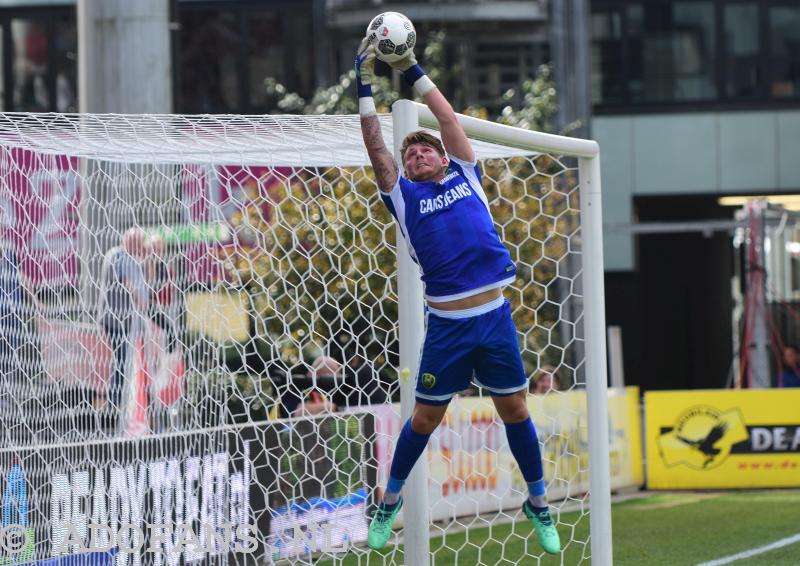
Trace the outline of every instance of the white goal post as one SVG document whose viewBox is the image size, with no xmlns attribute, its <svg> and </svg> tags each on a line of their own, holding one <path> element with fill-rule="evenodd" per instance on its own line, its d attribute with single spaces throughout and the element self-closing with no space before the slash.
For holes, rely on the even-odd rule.
<svg viewBox="0 0 800 566">
<path fill-rule="evenodd" d="M 52 566 L 79 553 L 93 566 L 175 566 L 179 564 L 396 564 L 534 562 L 543 555 L 520 508 L 527 488 L 488 396 L 473 388 L 456 395 L 405 486 L 406 504 L 386 553 L 373 553 L 365 546 L 368 521 L 385 485 L 395 440 L 414 403 L 414 381 L 423 333 L 423 294 L 418 270 L 379 195 L 356 115 L 141 115 L 0 113 L 0 565 Z M 630 424 L 637 398 L 607 392 L 599 151 L 596 142 L 534 132 L 458 115 L 481 164 L 483 186 L 496 229 L 518 267 L 516 279 L 505 288 L 531 389 L 528 406 L 539 436 L 548 495 L 564 548 L 562 561 L 611 564 L 610 489 L 637 485 L 638 429 Z M 421 127 L 437 135 L 437 124 L 425 105 L 401 100 L 379 118 L 387 144 L 397 152 L 404 135 Z M 26 533 L 24 546 L 10 553 L 2 536 L 16 524 Z M 91 524 L 109 528 L 110 538 L 90 539 Z M 554 389 L 534 390 L 536 380 L 548 373 Z M 158 524 L 174 526 L 170 535 L 145 529 Z M 250 527 L 256 548 L 242 551 Z M 198 534 L 198 545 L 184 545 L 187 534 Z"/>
<path fill-rule="evenodd" d="M 599 146 L 596 142 L 526 130 L 458 114 L 458 119 L 469 138 L 529 151 L 577 157 L 579 161 L 579 180 L 583 270 L 586 385 L 588 405 L 589 465 L 591 507 L 590 522 L 592 563 L 599 565 L 612 564 L 610 483 L 609 474 L 608 388 L 607 379 L 600 164 Z M 421 304 L 423 295 L 419 272 L 404 245 L 398 245 L 398 283 L 400 315 L 400 368 L 418 368 L 423 329 L 423 312 L 413 306 Z M 426 466 L 416 465 L 406 484 L 405 533 L 407 565 L 427 564 L 429 553 L 429 522 Z M 401 99 L 392 107 L 395 159 L 400 162 L 399 148 L 405 136 L 421 127 L 438 129 L 438 122 L 426 105 Z M 408 381 L 401 385 L 402 421 L 410 417 L 414 401 L 414 382 Z M 398 228 L 397 242 L 405 242 Z"/>
</svg>

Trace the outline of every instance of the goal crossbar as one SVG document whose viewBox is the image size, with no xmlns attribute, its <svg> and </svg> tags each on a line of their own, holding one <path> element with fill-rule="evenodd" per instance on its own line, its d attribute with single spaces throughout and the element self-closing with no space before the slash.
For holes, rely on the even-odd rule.
<svg viewBox="0 0 800 566">
<path fill-rule="evenodd" d="M 231 163 L 273 167 L 326 166 L 333 162 L 340 166 L 369 166 L 370 162 L 361 137 L 360 118 L 356 115 L 309 116 L 271 115 L 246 116 L 232 115 L 204 115 L 194 116 L 172 115 L 0 113 L 0 146 L 26 149 L 41 155 L 69 156 L 92 160 L 133 164 L 163 163 L 186 164 Z M 479 159 L 498 158 L 530 154 L 535 145 L 500 145 L 478 136 L 474 144 Z M 380 115 L 384 138 L 390 143 L 393 136 L 391 114 Z"/>
<path fill-rule="evenodd" d="M 593 158 L 599 155 L 599 145 L 593 140 L 587 140 L 533 131 L 489 121 L 474 117 L 461 114 L 457 114 L 460 123 L 468 136 L 472 139 L 534 152 L 550 153 L 585 158 Z M 419 116 L 419 124 L 424 127 L 438 129 L 438 124 L 433 114 L 427 106 L 418 103 L 412 102 Z"/>
</svg>

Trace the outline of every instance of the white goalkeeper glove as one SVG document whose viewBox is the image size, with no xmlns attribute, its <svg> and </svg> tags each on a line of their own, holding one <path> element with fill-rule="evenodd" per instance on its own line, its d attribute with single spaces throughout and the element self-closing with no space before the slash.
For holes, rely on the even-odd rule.
<svg viewBox="0 0 800 566">
<path fill-rule="evenodd" d="M 409 83 L 420 96 L 423 96 L 435 88 L 435 85 L 419 65 L 412 49 L 407 51 L 406 56 L 396 62 L 389 63 L 391 67 L 402 72 L 406 81 Z"/>
</svg>

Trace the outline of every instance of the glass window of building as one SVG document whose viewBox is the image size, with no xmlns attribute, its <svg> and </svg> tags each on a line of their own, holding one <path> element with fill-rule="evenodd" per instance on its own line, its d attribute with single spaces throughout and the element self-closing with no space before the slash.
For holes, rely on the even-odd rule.
<svg viewBox="0 0 800 566">
<path fill-rule="evenodd" d="M 185 113 L 223 113 L 237 111 L 240 107 L 240 61 L 241 29 L 237 11 L 223 9 L 181 10 L 179 48 L 175 72 L 179 79 L 178 111 Z"/>
<path fill-rule="evenodd" d="M 614 107 L 639 107 L 647 111 L 686 107 L 737 107 L 740 103 L 769 105 L 800 100 L 800 1 L 788 0 L 592 0 L 592 96 L 598 111 L 614 111 Z"/>
<path fill-rule="evenodd" d="M 55 20 L 53 45 L 54 53 L 55 89 L 54 103 L 56 112 L 78 112 L 77 83 L 77 46 L 78 40 L 76 22 L 73 14 L 65 14 Z"/>
<path fill-rule="evenodd" d="M 761 68 L 759 15 L 758 4 L 754 2 L 744 2 L 725 5 L 723 18 L 725 55 L 724 60 L 724 79 L 725 96 L 735 98 L 741 97 L 750 98 L 759 95 L 759 82 L 764 73 Z"/>
<path fill-rule="evenodd" d="M 249 101 L 252 108 L 263 109 L 267 100 L 264 80 L 269 77 L 275 79 L 279 82 L 284 82 L 284 70 L 286 57 L 284 27 L 280 13 L 272 12 L 254 13 L 247 21 L 247 63 L 249 78 Z"/>
<path fill-rule="evenodd" d="M 31 112 L 76 112 L 78 108 L 77 75 L 77 25 L 75 8 L 71 6 L 55 6 L 43 11 L 11 7 L 0 11 L 0 39 L 6 36 L 6 41 L 0 41 L 0 45 L 10 50 L 0 58 L 6 66 L 0 74 L 0 100 L 5 110 Z"/>
<path fill-rule="evenodd" d="M 715 64 L 716 51 L 714 6 L 712 1 L 685 1 L 669 3 L 653 2 L 629 4 L 628 9 L 629 67 L 628 88 L 632 102 L 651 102 L 708 100 L 716 97 Z"/>
<path fill-rule="evenodd" d="M 770 55 L 771 66 L 770 87 L 770 94 L 775 98 L 800 97 L 800 5 L 772 6 L 769 11 Z"/>
<path fill-rule="evenodd" d="M 176 111 L 186 113 L 265 113 L 274 110 L 275 100 L 267 96 L 265 79 L 271 78 L 304 97 L 313 92 L 314 63 L 313 54 L 314 44 L 308 42 L 313 24 L 308 2 L 298 0 L 291 3 L 221 2 L 209 3 L 193 1 L 178 2 L 180 28 L 175 69 L 178 91 Z"/>
<path fill-rule="evenodd" d="M 48 53 L 49 45 L 46 23 L 38 19 L 14 18 L 11 22 L 11 30 L 13 50 L 13 109 L 17 111 L 38 112 L 45 112 L 51 110 L 51 82 L 48 78 L 51 70 Z"/>
<path fill-rule="evenodd" d="M 6 101 L 7 95 L 6 91 L 7 87 L 6 82 L 6 74 L 0 70 L 0 111 L 5 111 L 7 107 Z M 0 61 L 5 61 L 4 52 L 4 36 L 6 32 L 4 27 L 0 25 Z"/>
<path fill-rule="evenodd" d="M 485 107 L 492 111 L 500 111 L 502 96 L 510 91 L 514 91 L 515 103 L 520 104 L 522 97 L 521 84 L 523 80 L 535 77 L 537 68 L 546 61 L 546 47 L 541 43 L 498 42 L 474 44 L 469 50 L 459 48 L 459 69 L 466 69 L 454 74 L 461 79 L 458 86 L 462 100 L 455 100 L 461 106 L 478 106 Z M 453 98 L 457 99 L 460 94 L 454 93 Z"/>
<path fill-rule="evenodd" d="M 594 48 L 591 52 L 591 90 L 594 103 L 620 103 L 624 101 L 624 80 L 623 69 L 624 55 L 623 16 L 621 7 L 603 7 L 593 13 L 591 18 L 592 36 L 594 43 Z"/>
</svg>

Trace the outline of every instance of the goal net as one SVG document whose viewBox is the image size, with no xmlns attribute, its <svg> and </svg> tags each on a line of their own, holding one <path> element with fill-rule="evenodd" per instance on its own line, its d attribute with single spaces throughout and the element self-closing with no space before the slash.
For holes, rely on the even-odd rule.
<svg viewBox="0 0 800 566">
<path fill-rule="evenodd" d="M 362 141 L 358 116 L 178 116 L 4 114 L 0 116 L 0 487 L 2 494 L 1 563 L 156 565 L 187 563 L 343 563 L 363 564 L 496 562 L 531 563 L 542 555 L 519 511 L 526 489 L 489 400 L 480 390 L 466 391 L 455 400 L 416 470 L 405 518 L 389 552 L 371 554 L 364 544 L 368 520 L 385 483 L 394 441 L 413 398 L 414 360 L 423 305 L 401 287 L 419 276 L 406 270 L 390 214 L 382 205 Z M 593 435 L 588 418 L 606 419 L 602 314 L 589 315 L 589 298 L 602 304 L 602 282 L 593 296 L 588 289 L 584 185 L 592 169 L 578 163 L 586 147 L 552 136 L 553 152 L 533 151 L 529 142 L 493 140 L 478 129 L 474 143 L 496 227 L 518 267 L 517 280 L 504 291 L 513 309 L 524 365 L 533 383 L 546 371 L 556 376 L 555 389 L 529 399 L 542 444 L 546 482 L 567 551 L 585 561 L 590 557 L 587 493 L 607 479 L 591 484 L 587 463 L 592 442 L 607 459 L 610 445 L 601 425 Z M 388 145 L 401 127 L 388 114 L 380 118 Z M 403 544 L 424 549 L 422 560 L 403 553 Z"/>
</svg>

